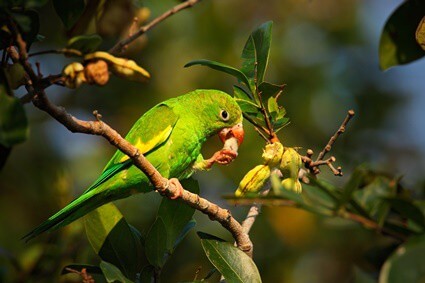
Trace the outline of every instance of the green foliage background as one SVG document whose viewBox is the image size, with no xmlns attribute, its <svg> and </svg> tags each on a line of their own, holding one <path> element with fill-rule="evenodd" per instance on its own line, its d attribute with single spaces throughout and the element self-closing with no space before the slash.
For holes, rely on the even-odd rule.
<svg viewBox="0 0 425 283">
<path fill-rule="evenodd" d="M 405 88 L 401 71 L 417 75 L 424 70 L 424 61 L 383 73 L 379 70 L 378 57 L 379 31 L 383 28 L 385 20 L 400 2 L 395 0 L 391 10 L 386 1 L 361 2 L 352 0 L 336 1 L 224 1 L 204 0 L 199 4 L 168 19 L 150 31 L 145 42 L 125 54 L 150 71 L 152 78 L 147 85 L 114 78 L 104 87 L 84 86 L 74 91 L 52 86 L 48 91 L 49 97 L 78 117 L 90 119 L 92 110 L 98 109 L 105 121 L 124 134 L 141 114 L 158 102 L 198 88 L 216 88 L 231 93 L 234 79 L 202 67 L 182 68 L 190 60 L 205 58 L 240 67 L 240 53 L 247 37 L 256 26 L 268 20 L 274 20 L 273 37 L 269 67 L 266 77 L 268 81 L 287 84 L 281 101 L 292 123 L 280 132 L 279 136 L 285 145 L 311 148 L 318 152 L 337 128 L 348 109 L 355 108 L 357 116 L 332 151 L 348 176 L 358 164 L 363 163 L 392 175 L 406 176 L 402 181 L 417 198 L 424 196 L 424 152 L 417 146 L 424 134 L 422 128 L 409 129 L 406 117 L 412 103 L 409 99 L 420 99 Z M 115 150 L 99 137 L 71 133 L 45 114 L 30 105 L 25 105 L 30 127 L 29 140 L 14 148 L 6 165 L 0 174 L 0 278 L 11 278 L 18 274 L 28 274 L 32 278 L 20 278 L 26 282 L 74 281 L 79 279 L 69 275 L 59 277 L 60 268 L 74 262 L 98 264 L 98 260 L 88 243 L 81 222 L 26 244 L 18 239 L 83 191 L 98 175 Z M 251 233 L 254 244 L 254 258 L 264 282 L 367 282 L 361 269 L 377 273 L 391 241 L 348 221 L 322 218 L 294 208 L 264 208 Z M 214 202 L 229 207 L 220 196 L 234 191 L 243 175 L 260 161 L 263 140 L 246 124 L 247 135 L 237 160 L 227 167 L 217 167 L 208 173 L 199 173 L 194 177 L 200 181 L 201 194 Z M 203 253 L 201 243 L 193 230 L 176 250 L 168 262 L 162 276 L 163 282 L 190 281 L 201 266 L 198 278 L 204 277 L 212 267 Z M 128 223 L 142 230 L 153 223 L 161 198 L 152 193 L 117 202 Z M 34 43 L 32 50 L 52 49 L 65 45 L 67 39 L 51 2 L 41 9 L 40 34 L 48 36 L 40 43 Z M 197 229 L 231 241 L 231 236 L 217 223 L 213 223 L 203 215 L 196 213 Z M 50 55 L 47 59 L 40 57 L 42 74 L 56 74 L 71 60 L 59 55 Z M 151 11 L 153 17 L 174 5 L 176 1 L 151 1 L 142 1 Z M 204 153 L 209 155 L 220 147 L 218 139 L 211 139 Z M 246 207 L 230 208 L 238 220 L 246 215 Z M 336 179 L 325 170 L 320 176 L 342 184 L 346 179 Z M 116 39 L 105 39 L 100 47 L 107 49 Z M 376 20 L 371 19 L 370 8 L 380 13 Z M 14 260 L 23 270 L 15 270 Z M 423 83 L 416 88 L 423 89 Z"/>
</svg>

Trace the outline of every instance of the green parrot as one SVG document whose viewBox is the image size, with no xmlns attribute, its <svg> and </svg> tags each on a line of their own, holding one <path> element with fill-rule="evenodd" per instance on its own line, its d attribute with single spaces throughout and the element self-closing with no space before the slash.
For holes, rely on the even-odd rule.
<svg viewBox="0 0 425 283">
<path fill-rule="evenodd" d="M 126 137 L 153 165 L 160 173 L 164 177 L 168 179 L 184 179 L 190 177 L 195 170 L 208 170 L 214 163 L 228 164 L 237 156 L 237 152 L 231 149 L 224 148 L 217 152 L 209 159 L 204 160 L 201 154 L 201 147 L 208 137 L 217 133 L 224 144 L 229 139 L 237 140 L 238 147 L 243 140 L 244 134 L 242 123 L 242 113 L 240 107 L 230 95 L 217 90 L 195 90 L 184 95 L 164 101 L 155 106 L 144 114 L 133 126 Z M 84 193 L 22 238 L 27 241 L 48 230 L 52 231 L 71 223 L 95 209 L 109 202 L 127 197 L 136 193 L 144 193 L 154 190 L 147 176 L 134 165 L 129 157 L 118 150 L 113 156 L 104 169 L 101 175 Z M 180 193 L 171 197 L 176 198 L 181 196 L 181 186 Z"/>
</svg>

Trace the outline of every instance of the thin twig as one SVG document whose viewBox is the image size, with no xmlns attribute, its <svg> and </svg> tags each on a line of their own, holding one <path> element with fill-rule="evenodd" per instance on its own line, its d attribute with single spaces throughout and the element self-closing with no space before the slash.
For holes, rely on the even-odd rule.
<svg viewBox="0 0 425 283">
<path fill-rule="evenodd" d="M 141 27 L 137 32 L 130 36 L 122 40 L 113 46 L 108 52 L 112 54 L 120 53 L 126 46 L 139 37 L 145 33 L 153 27 L 164 20 L 173 15 L 184 9 L 190 8 L 202 0 L 188 0 L 179 4 L 168 10 L 147 24 Z"/>
<path fill-rule="evenodd" d="M 355 114 L 354 110 L 349 110 L 344 120 L 338 129 L 330 139 L 327 144 L 319 154 L 316 160 L 316 162 L 320 160 L 323 160 L 324 156 L 330 151 L 333 145 L 339 136 L 345 132 L 346 127 L 348 123 Z"/>
<path fill-rule="evenodd" d="M 75 49 L 62 48 L 64 49 L 59 49 L 45 50 L 28 54 L 28 57 L 30 57 L 48 54 L 63 54 L 67 56 L 71 56 L 82 57 L 83 55 L 84 54 L 80 51 Z"/>
</svg>

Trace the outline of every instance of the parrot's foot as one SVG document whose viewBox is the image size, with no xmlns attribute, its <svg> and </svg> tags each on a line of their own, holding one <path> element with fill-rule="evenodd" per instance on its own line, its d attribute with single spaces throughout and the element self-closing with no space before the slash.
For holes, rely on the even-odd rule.
<svg viewBox="0 0 425 283">
<path fill-rule="evenodd" d="M 215 152 L 213 156 L 205 161 L 206 161 L 206 168 L 209 169 L 211 168 L 214 163 L 217 163 L 222 165 L 226 165 L 230 163 L 237 157 L 238 153 L 235 151 L 227 149 L 222 149 L 222 150 Z"/>
<path fill-rule="evenodd" d="M 181 184 L 177 178 L 172 178 L 168 180 L 165 187 L 165 195 L 171 199 L 173 200 L 178 198 L 182 197 L 184 189 Z M 173 187 L 176 189 L 172 191 L 169 189 L 171 185 Z"/>
</svg>

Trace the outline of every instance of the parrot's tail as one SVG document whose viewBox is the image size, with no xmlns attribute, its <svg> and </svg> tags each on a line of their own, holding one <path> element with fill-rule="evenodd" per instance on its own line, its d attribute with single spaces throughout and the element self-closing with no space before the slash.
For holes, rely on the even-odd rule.
<svg viewBox="0 0 425 283">
<path fill-rule="evenodd" d="M 79 197 L 73 201 L 68 205 L 52 216 L 47 220 L 41 224 L 22 238 L 26 242 L 43 233 L 47 231 L 53 231 L 57 229 L 67 225 L 85 215 L 91 211 L 112 200 L 107 197 L 101 195 L 103 194 L 92 191 L 84 194 Z"/>
</svg>

